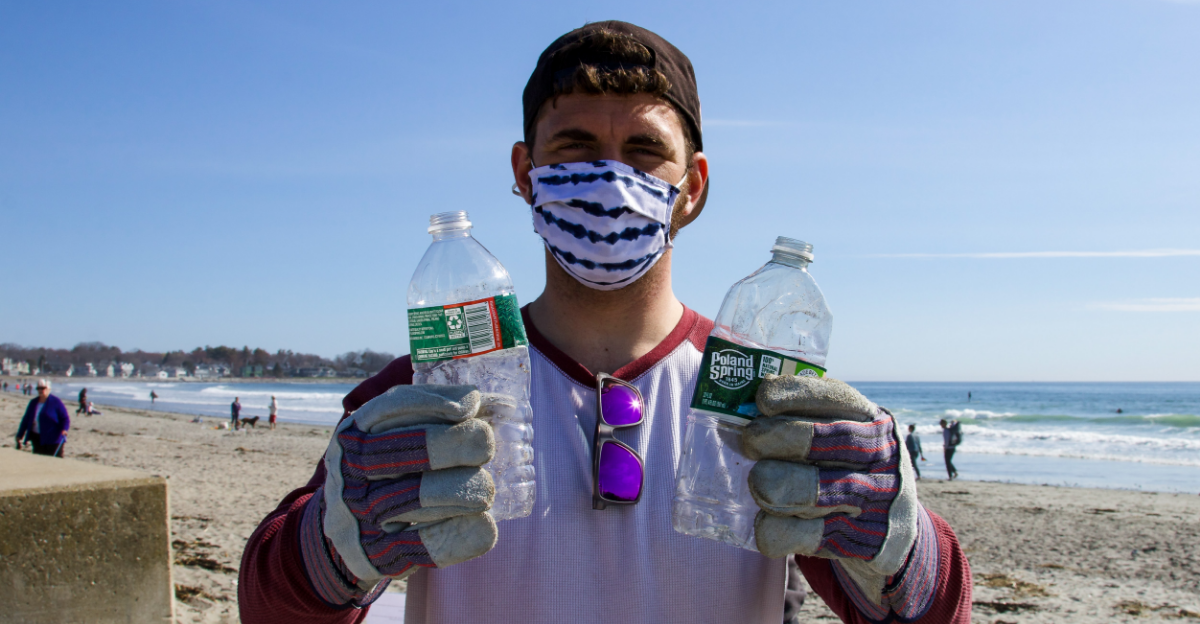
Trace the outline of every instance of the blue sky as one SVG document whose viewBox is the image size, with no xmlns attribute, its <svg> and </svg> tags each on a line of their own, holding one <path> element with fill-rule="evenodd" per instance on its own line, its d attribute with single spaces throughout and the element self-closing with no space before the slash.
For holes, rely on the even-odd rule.
<svg viewBox="0 0 1200 624">
<path fill-rule="evenodd" d="M 625 19 L 659 32 L 687 53 L 697 68 L 713 187 L 705 213 L 677 240 L 675 286 L 682 301 L 712 317 L 729 285 L 760 266 L 777 234 L 805 239 L 815 245 L 814 271 L 836 316 L 829 363 L 833 375 L 852 380 L 1200 380 L 1200 3 L 1150 0 L 798 3 L 357 3 L 189 1 L 100 3 L 0 2 L 0 221 L 4 254 L 0 341 L 66 347 L 87 339 L 147 350 L 242 344 L 334 354 L 363 347 L 406 353 L 404 289 L 429 239 L 423 227 L 430 212 L 469 209 L 480 240 L 507 265 L 525 302 L 543 288 L 542 252 L 525 205 L 510 194 L 509 149 L 521 136 L 520 93 L 539 52 L 557 36 L 590 20 Z"/>
</svg>

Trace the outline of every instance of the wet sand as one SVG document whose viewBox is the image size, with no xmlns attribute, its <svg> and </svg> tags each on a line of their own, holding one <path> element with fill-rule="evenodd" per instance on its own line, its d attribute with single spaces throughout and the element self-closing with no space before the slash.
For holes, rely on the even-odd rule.
<svg viewBox="0 0 1200 624">
<path fill-rule="evenodd" d="M 1013 623 L 1200 621 L 1200 496 L 978 482 L 921 480 L 920 500 L 951 523 L 968 554 L 975 577 L 974 622 Z M 103 415 L 74 418 L 66 447 L 67 458 L 133 469 L 169 478 L 170 489 L 178 622 L 237 622 L 236 573 L 245 541 L 265 514 L 288 492 L 306 482 L 324 451 L 332 428 L 282 424 L 273 432 L 264 425 L 242 432 L 213 429 L 224 419 L 206 418 L 196 425 L 190 416 L 99 406 Z M 28 397 L 0 392 L 0 430 L 7 432 L 3 445 L 9 448 Z M 802 621 L 837 621 L 819 599 L 811 593 L 802 613 Z"/>
</svg>

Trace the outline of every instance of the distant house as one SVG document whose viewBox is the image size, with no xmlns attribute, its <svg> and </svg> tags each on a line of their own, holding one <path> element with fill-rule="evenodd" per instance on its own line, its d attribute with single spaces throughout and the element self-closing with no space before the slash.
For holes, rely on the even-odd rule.
<svg viewBox="0 0 1200 624">
<path fill-rule="evenodd" d="M 193 377 L 199 380 L 215 379 L 222 376 L 221 372 L 217 366 L 202 364 L 196 366 L 193 372 Z"/>
<path fill-rule="evenodd" d="M 157 375 L 158 379 L 181 379 L 187 376 L 187 372 L 185 368 L 174 366 L 165 366 L 160 369 Z"/>
<path fill-rule="evenodd" d="M 335 370 L 326 366 L 320 366 L 318 367 L 308 367 L 297 369 L 294 374 L 295 377 L 317 378 L 320 377 L 336 377 L 337 375 Z"/>
<path fill-rule="evenodd" d="M 97 370 L 97 376 L 104 377 L 115 377 L 116 375 L 117 367 L 112 363 L 103 366 Z"/>
<path fill-rule="evenodd" d="M 264 368 L 262 365 L 244 365 L 241 370 L 241 377 L 250 377 L 259 378 L 263 376 Z"/>
<path fill-rule="evenodd" d="M 28 362 L 15 360 L 8 358 L 3 358 L 0 362 L 0 374 L 9 375 L 31 375 L 30 365 Z"/>
<path fill-rule="evenodd" d="M 89 362 L 74 368 L 73 376 L 78 377 L 97 377 L 97 370 L 91 362 Z M 48 365 L 48 369 L 52 366 Z"/>
<path fill-rule="evenodd" d="M 118 363 L 118 373 L 120 377 L 124 378 L 128 378 L 134 375 L 135 369 L 134 364 L 126 362 Z"/>
<path fill-rule="evenodd" d="M 223 364 L 202 364 L 195 367 L 193 374 L 194 378 L 202 380 L 207 379 L 216 379 L 230 376 L 230 366 Z"/>
</svg>

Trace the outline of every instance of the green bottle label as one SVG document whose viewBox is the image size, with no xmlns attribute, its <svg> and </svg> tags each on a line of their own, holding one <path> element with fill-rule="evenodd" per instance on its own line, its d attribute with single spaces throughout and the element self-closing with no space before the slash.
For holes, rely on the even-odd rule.
<svg viewBox="0 0 1200 624">
<path fill-rule="evenodd" d="M 485 299 L 442 306 L 409 309 L 408 315 L 412 362 L 426 362 L 474 356 L 528 344 L 516 295 L 501 295 Z"/>
<path fill-rule="evenodd" d="M 691 407 L 718 414 L 721 419 L 737 425 L 745 425 L 760 414 L 755 401 L 757 391 L 762 379 L 768 374 L 824 377 L 825 369 L 769 350 L 751 348 L 718 338 L 710 336 L 706 344 Z"/>
</svg>

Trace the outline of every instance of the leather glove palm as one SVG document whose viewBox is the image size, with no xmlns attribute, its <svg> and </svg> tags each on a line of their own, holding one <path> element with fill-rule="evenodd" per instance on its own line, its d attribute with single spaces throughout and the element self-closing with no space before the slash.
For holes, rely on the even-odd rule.
<svg viewBox="0 0 1200 624">
<path fill-rule="evenodd" d="M 395 387 L 369 402 L 339 424 L 325 454 L 326 481 L 307 504 L 301 528 L 301 548 L 310 582 L 325 601 L 336 606 L 367 603 L 384 585 L 378 582 L 385 578 L 401 578 L 421 567 L 443 567 L 478 557 L 493 548 L 498 533 L 489 512 L 495 492 L 492 478 L 480 467 L 493 457 L 495 445 L 491 428 L 479 418 L 482 396 L 471 386 L 404 386 Z"/>
<path fill-rule="evenodd" d="M 755 521 L 757 547 L 765 556 L 778 557 L 793 553 L 835 559 L 870 604 L 883 605 L 896 575 L 905 565 L 928 518 L 918 502 L 910 466 L 893 417 L 846 384 L 835 379 L 768 375 L 760 386 L 755 400 L 762 415 L 747 426 L 742 437 L 743 455 L 757 462 L 749 475 L 749 489 L 761 509 Z M 928 561 L 922 560 L 923 573 L 928 573 Z M 936 577 L 936 553 L 932 560 Z"/>
</svg>

